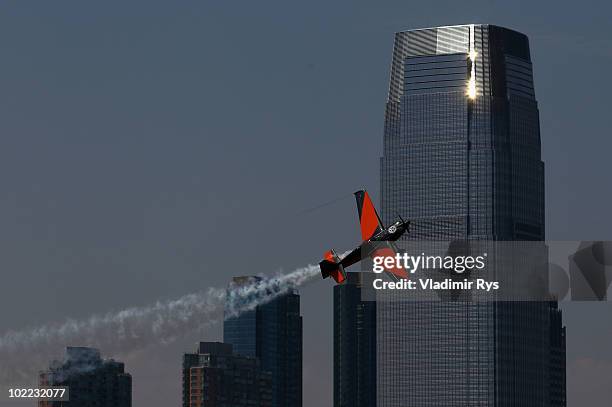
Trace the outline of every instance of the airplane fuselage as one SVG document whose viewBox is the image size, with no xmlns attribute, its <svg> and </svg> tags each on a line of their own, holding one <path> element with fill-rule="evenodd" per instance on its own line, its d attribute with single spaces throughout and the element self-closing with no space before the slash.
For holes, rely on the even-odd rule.
<svg viewBox="0 0 612 407">
<path fill-rule="evenodd" d="M 363 258 L 370 257 L 381 246 L 375 242 L 396 241 L 408 230 L 409 224 L 410 223 L 400 220 L 375 234 L 368 240 L 363 242 L 343 258 L 340 263 L 345 268 L 350 266 L 358 262 Z"/>
<path fill-rule="evenodd" d="M 404 223 L 404 222 L 400 220 L 386 228 L 382 230 L 370 238 L 369 241 L 396 241 L 406 232 L 408 228 L 408 224 Z"/>
</svg>

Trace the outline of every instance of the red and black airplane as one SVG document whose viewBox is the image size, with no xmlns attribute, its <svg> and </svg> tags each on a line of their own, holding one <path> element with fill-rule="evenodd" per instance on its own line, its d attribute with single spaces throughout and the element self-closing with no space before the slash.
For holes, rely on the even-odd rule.
<svg viewBox="0 0 612 407">
<path fill-rule="evenodd" d="M 392 242 L 398 240 L 409 228 L 410 221 L 404 221 L 399 215 L 399 220 L 387 228 L 384 227 L 368 194 L 365 190 L 360 190 L 354 193 L 356 198 L 361 230 L 362 243 L 341 259 L 333 249 L 326 252 L 323 260 L 319 263 L 323 279 L 331 277 L 338 283 L 343 283 L 346 279 L 346 268 L 360 261 L 364 258 L 381 256 L 385 257 L 390 256 L 395 257 L 397 250 Z M 385 271 L 397 277 L 408 278 L 407 272 L 402 268 L 392 268 Z"/>
</svg>

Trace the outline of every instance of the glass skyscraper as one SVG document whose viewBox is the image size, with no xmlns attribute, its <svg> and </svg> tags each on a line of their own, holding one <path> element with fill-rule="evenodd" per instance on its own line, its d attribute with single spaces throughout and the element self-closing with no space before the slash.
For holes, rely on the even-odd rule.
<svg viewBox="0 0 612 407">
<path fill-rule="evenodd" d="M 385 118 L 383 157 L 381 161 L 381 204 L 383 223 L 388 224 L 399 215 L 414 222 L 415 226 L 407 238 L 417 240 L 544 240 L 544 166 L 541 160 L 538 107 L 535 95 L 528 37 L 515 31 L 491 25 L 461 25 L 396 32 Z M 378 302 L 376 306 L 377 352 L 377 407 L 533 406 L 565 406 L 565 333 L 556 302 L 401 302 Z"/>
<path fill-rule="evenodd" d="M 376 322 L 376 301 L 364 301 L 361 290 L 365 285 L 370 284 L 374 273 L 349 272 L 345 283 L 334 286 L 334 387 L 334 407 L 372 407 L 376 405 L 376 334 L 375 330 Z"/>
<path fill-rule="evenodd" d="M 271 373 L 272 391 L 272 407 L 302 407 L 302 318 L 300 314 L 300 297 L 297 291 L 292 291 L 278 297 L 267 303 L 258 306 L 253 310 L 245 312 L 236 317 L 230 317 L 225 320 L 223 329 L 224 343 L 231 344 L 235 354 L 258 358 L 262 369 Z M 258 277 L 245 276 L 233 278 L 233 284 L 245 284 Z"/>
</svg>

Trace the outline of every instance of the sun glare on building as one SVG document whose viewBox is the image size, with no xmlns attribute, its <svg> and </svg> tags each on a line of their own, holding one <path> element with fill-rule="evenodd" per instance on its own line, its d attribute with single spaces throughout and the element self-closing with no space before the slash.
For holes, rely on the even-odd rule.
<svg viewBox="0 0 612 407">
<path fill-rule="evenodd" d="M 469 53 L 468 56 L 470 60 L 471 69 L 470 72 L 470 77 L 468 82 L 467 91 L 466 93 L 469 99 L 476 99 L 476 91 L 475 72 L 475 68 L 477 53 L 473 48 Z"/>
</svg>

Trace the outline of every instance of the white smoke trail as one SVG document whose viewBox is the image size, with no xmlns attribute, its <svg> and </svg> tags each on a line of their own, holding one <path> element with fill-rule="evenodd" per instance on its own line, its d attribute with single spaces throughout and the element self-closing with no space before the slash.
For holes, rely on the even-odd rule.
<svg viewBox="0 0 612 407">
<path fill-rule="evenodd" d="M 0 337 L 0 384 L 9 384 L 35 380 L 37 372 L 45 368 L 52 356 L 58 354 L 65 346 L 85 345 L 101 349 L 104 353 L 123 357 L 152 345 L 170 343 L 189 332 L 197 331 L 212 323 L 219 322 L 225 309 L 225 318 L 237 316 L 306 283 L 318 274 L 319 266 L 309 265 L 288 273 L 249 281 L 248 284 L 232 285 L 227 289 L 211 288 L 203 292 L 189 294 L 174 300 L 166 301 L 143 307 L 134 307 L 103 315 L 95 315 L 83 320 L 71 320 L 20 331 L 9 331 Z"/>
</svg>

